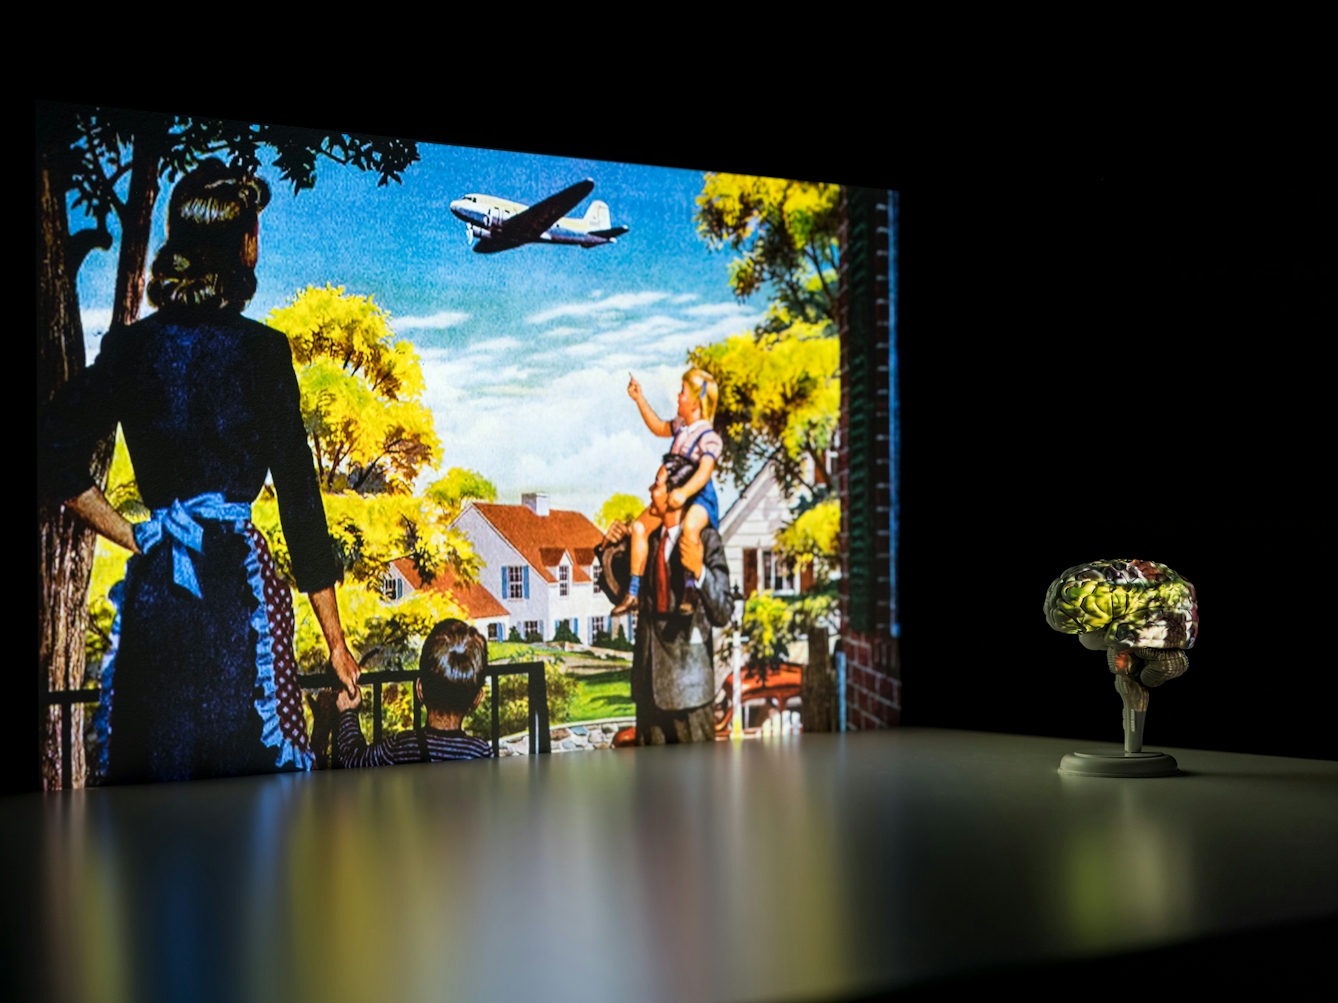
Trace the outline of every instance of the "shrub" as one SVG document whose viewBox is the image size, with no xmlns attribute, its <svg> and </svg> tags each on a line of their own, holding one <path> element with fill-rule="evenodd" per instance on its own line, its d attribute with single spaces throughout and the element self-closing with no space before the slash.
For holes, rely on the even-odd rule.
<svg viewBox="0 0 1338 1003">
<path fill-rule="evenodd" d="M 524 731 L 528 728 L 528 678 L 524 675 L 502 676 L 499 680 L 499 737 Z M 564 673 L 556 665 L 548 664 L 545 668 L 545 680 L 547 691 L 550 724 L 557 724 L 566 720 L 571 706 L 577 696 L 579 684 L 575 678 Z M 483 702 L 465 719 L 464 728 L 470 735 L 487 739 L 491 734 L 491 687 L 485 687 Z"/>
</svg>

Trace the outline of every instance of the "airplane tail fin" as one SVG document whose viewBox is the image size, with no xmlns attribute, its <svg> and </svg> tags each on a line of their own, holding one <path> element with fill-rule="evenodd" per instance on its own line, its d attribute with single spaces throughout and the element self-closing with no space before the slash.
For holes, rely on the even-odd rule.
<svg viewBox="0 0 1338 1003">
<path fill-rule="evenodd" d="M 604 202 L 596 199 L 589 207 L 584 217 L 584 221 L 588 226 L 588 231 L 610 229 L 610 215 L 608 205 Z"/>
</svg>

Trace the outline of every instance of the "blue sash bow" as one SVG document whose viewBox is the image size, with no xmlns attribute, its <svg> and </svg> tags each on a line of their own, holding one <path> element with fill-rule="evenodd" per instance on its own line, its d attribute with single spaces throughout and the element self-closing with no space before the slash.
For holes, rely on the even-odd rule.
<svg viewBox="0 0 1338 1003">
<path fill-rule="evenodd" d="M 245 503 L 227 503 L 221 493 L 206 493 L 184 502 L 175 499 L 170 507 L 154 510 L 149 521 L 134 525 L 134 537 L 142 552 L 146 554 L 166 535 L 172 537 L 173 574 L 175 583 L 199 598 L 203 595 L 188 551 L 202 552 L 203 529 L 195 519 L 235 522 L 239 525 L 250 518 L 250 505 Z"/>
</svg>

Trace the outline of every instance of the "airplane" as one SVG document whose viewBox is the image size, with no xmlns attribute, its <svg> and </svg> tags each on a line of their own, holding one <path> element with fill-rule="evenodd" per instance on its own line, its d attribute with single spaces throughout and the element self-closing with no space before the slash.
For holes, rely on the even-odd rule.
<svg viewBox="0 0 1338 1003">
<path fill-rule="evenodd" d="M 595 182 L 587 178 L 531 206 L 484 194 L 468 194 L 450 203 L 451 212 L 466 224 L 466 236 L 476 253 L 495 253 L 530 243 L 575 245 L 588 248 L 616 242 L 616 238 L 628 232 L 628 226 L 611 227 L 608 205 L 602 201 L 594 201 L 582 218 L 564 216 L 593 190 Z"/>
</svg>

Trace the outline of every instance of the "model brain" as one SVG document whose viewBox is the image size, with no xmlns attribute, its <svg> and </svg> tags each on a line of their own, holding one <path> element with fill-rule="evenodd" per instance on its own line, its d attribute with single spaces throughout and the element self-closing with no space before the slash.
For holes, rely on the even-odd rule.
<svg viewBox="0 0 1338 1003">
<path fill-rule="evenodd" d="M 1048 587 L 1044 612 L 1051 627 L 1062 632 L 1076 634 L 1103 632 L 1109 647 L 1152 649 L 1189 649 L 1195 644 L 1198 628 L 1198 609 L 1194 586 L 1164 564 L 1141 560 L 1098 560 L 1071 567 Z"/>
</svg>

